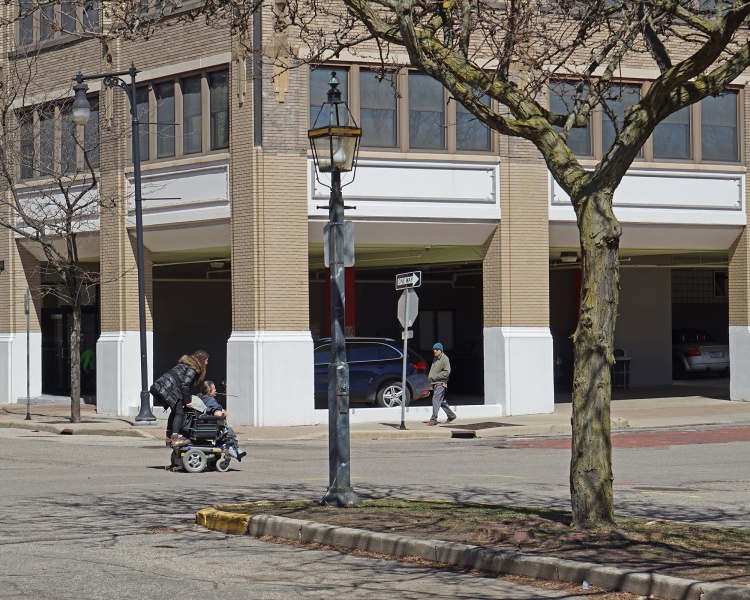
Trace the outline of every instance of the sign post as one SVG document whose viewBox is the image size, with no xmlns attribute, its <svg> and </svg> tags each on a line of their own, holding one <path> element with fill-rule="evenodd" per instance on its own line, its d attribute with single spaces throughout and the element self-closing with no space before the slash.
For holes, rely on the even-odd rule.
<svg viewBox="0 0 750 600">
<path fill-rule="evenodd" d="M 413 288 L 421 286 L 421 271 L 406 273 L 397 275 L 396 280 L 396 289 L 402 289 L 404 290 L 398 302 L 398 318 L 404 330 L 402 335 L 404 340 L 403 353 L 402 376 L 401 415 L 401 419 L 400 430 L 406 430 L 405 423 L 405 414 L 407 399 L 407 393 L 406 374 L 408 354 L 408 340 L 411 336 L 410 328 L 413 324 L 418 315 L 418 297 Z"/>
</svg>

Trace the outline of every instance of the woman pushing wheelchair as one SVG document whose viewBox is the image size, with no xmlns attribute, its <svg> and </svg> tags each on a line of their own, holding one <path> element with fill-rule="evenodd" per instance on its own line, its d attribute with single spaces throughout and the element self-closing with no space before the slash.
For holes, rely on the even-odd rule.
<svg viewBox="0 0 750 600">
<path fill-rule="evenodd" d="M 166 446 L 179 447 L 189 443 L 189 439 L 180 434 L 183 426 L 185 408 L 190 406 L 191 399 L 190 386 L 199 385 L 204 381 L 209 357 L 208 353 L 203 350 L 199 350 L 190 355 L 183 355 L 175 366 L 155 381 L 149 390 L 154 398 L 154 405 L 171 408 L 167 423 L 166 438 Z"/>
</svg>

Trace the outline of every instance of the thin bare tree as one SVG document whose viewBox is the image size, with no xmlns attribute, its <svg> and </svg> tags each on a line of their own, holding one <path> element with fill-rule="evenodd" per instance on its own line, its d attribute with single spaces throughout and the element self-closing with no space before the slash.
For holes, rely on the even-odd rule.
<svg viewBox="0 0 750 600">
<path fill-rule="evenodd" d="M 86 263 L 81 260 L 82 246 L 96 244 L 96 232 L 101 211 L 110 209 L 114 203 L 101 198 L 98 188 L 99 135 L 97 119 L 92 119 L 85 128 L 73 125 L 70 112 L 71 97 L 56 99 L 34 93 L 38 53 L 29 52 L 18 56 L 5 67 L 0 99 L 0 226 L 12 231 L 17 238 L 43 254 L 45 260 L 41 262 L 42 284 L 31 292 L 37 296 L 54 295 L 71 308 L 70 356 L 71 422 L 80 422 L 81 376 L 80 362 L 81 308 L 87 302 L 89 288 L 100 281 L 95 262 Z"/>
</svg>

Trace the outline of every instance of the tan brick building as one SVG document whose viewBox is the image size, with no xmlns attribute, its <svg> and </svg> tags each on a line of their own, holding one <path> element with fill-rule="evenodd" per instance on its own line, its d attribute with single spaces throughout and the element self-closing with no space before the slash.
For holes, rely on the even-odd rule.
<svg viewBox="0 0 750 600">
<path fill-rule="evenodd" d="M 259 65 L 226 31 L 197 21 L 176 23 L 145 40 L 102 43 L 46 31 L 39 18 L 20 24 L 14 39 L 6 38 L 5 64 L 29 59 L 18 49 L 21 36 L 39 49 L 33 94 L 17 108 L 33 112 L 36 132 L 50 131 L 55 160 L 61 161 L 66 107 L 76 71 L 91 74 L 137 67 L 141 133 L 150 379 L 172 366 L 181 355 L 202 348 L 210 353 L 209 378 L 225 383 L 234 422 L 258 425 L 302 424 L 326 421 L 327 413 L 315 400 L 314 341 L 329 334 L 328 281 L 322 256 L 328 190 L 316 180 L 306 137 L 334 69 L 353 114 L 364 131 L 356 176 L 344 189 L 347 217 L 354 222 L 356 265 L 347 274 L 347 330 L 354 335 L 400 338 L 394 282 L 397 273 L 421 270 L 420 310 L 411 347 L 429 357 L 433 341 L 442 341 L 455 366 L 449 398 L 461 403 L 458 416 L 476 419 L 553 411 L 555 391 L 565 393 L 572 362 L 571 336 L 577 314 L 577 231 L 572 207 L 531 144 L 493 134 L 477 124 L 432 79 L 404 68 L 382 81 L 361 57 L 316 68 L 276 69 L 267 57 Z M 750 327 L 747 290 L 745 104 L 744 81 L 726 95 L 692 107 L 653 135 L 616 194 L 616 212 L 624 225 L 622 291 L 616 343 L 628 353 L 631 387 L 669 384 L 673 375 L 671 328 L 698 327 L 731 344 L 735 361 L 750 353 Z M 90 101 L 98 101 L 100 197 L 114 200 L 82 244 L 81 260 L 101 272 L 101 282 L 90 290 L 81 347 L 96 347 L 96 377 L 85 383 L 101 413 L 133 416 L 139 410 L 139 316 L 133 209 L 133 175 L 125 93 L 89 81 Z M 25 290 L 53 284 L 38 248 L 0 228 L 0 302 L 9 309 L 0 314 L 0 404 L 25 400 L 26 319 L 23 307 Z M 53 296 L 35 296 L 31 313 L 31 390 L 34 397 L 65 396 L 69 307 Z M 593 165 L 609 132 L 599 113 L 579 139 L 581 153 Z M 624 84 L 633 95 L 655 75 L 640 64 L 622 72 Z M 252 46 L 274 55 L 273 13 L 259 16 L 263 39 Z M 352 420 L 397 419 L 398 408 L 355 408 Z M 734 399 L 750 399 L 750 377 L 734 372 L 731 387 Z M 20 178 L 28 195 L 49 182 L 32 169 Z M 414 403 L 413 418 L 428 417 L 427 403 Z M 37 106 L 57 106 L 51 126 Z"/>
</svg>

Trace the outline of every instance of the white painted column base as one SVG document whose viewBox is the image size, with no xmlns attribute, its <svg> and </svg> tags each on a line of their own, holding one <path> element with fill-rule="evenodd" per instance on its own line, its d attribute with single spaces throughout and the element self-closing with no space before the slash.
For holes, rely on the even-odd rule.
<svg viewBox="0 0 750 600">
<path fill-rule="evenodd" d="M 750 360 L 750 326 L 729 326 L 729 341 L 731 362 L 730 373 L 730 399 L 734 401 L 750 401 L 750 370 L 744 367 Z"/>
<path fill-rule="evenodd" d="M 27 337 L 25 332 L 0 334 L 0 404 L 25 403 L 27 394 Z M 41 332 L 32 332 L 29 336 L 29 379 L 31 384 L 28 392 L 32 399 L 41 395 Z"/>
<path fill-rule="evenodd" d="M 484 333 L 485 405 L 501 405 L 503 416 L 550 413 L 554 411 L 553 341 L 549 328 L 541 327 L 507 327 L 491 328 L 487 327 Z"/>
<path fill-rule="evenodd" d="M 139 414 L 141 385 L 140 331 L 120 331 L 118 332 L 102 332 L 96 344 L 96 356 L 97 412 L 103 415 L 133 417 Z M 147 330 L 148 386 L 153 382 L 153 333 Z"/>
<path fill-rule="evenodd" d="M 232 424 L 258 426 L 313 425 L 314 398 L 313 343 L 310 331 L 233 331 L 227 345 L 227 408 Z"/>
</svg>

